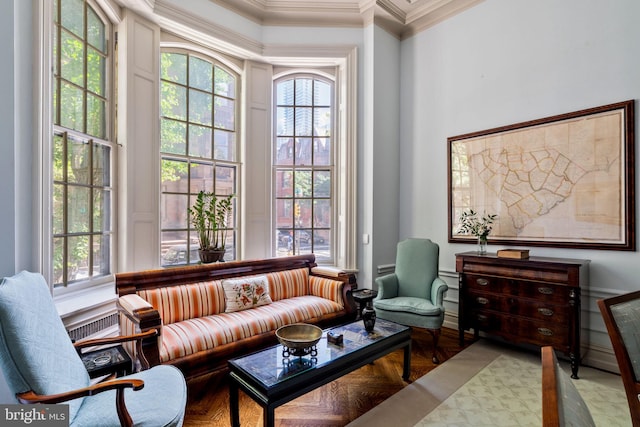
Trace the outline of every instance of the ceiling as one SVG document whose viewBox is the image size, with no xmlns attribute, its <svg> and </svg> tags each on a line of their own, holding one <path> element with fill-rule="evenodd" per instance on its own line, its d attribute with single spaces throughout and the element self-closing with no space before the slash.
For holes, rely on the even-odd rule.
<svg viewBox="0 0 640 427">
<path fill-rule="evenodd" d="M 399 38 L 405 39 L 456 14 L 481 2 L 483 0 L 209 0 L 263 25 L 272 26 L 322 26 L 345 27 L 361 27 L 374 22 Z"/>
</svg>

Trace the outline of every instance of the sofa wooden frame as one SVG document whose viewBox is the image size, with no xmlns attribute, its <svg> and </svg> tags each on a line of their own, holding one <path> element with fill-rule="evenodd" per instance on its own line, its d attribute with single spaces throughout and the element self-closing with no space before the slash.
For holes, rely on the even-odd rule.
<svg viewBox="0 0 640 427">
<path fill-rule="evenodd" d="M 304 268 L 308 268 L 310 275 L 323 277 L 343 282 L 342 293 L 344 310 L 305 321 L 323 327 L 328 327 L 354 320 L 357 313 L 356 305 L 351 294 L 357 287 L 355 274 L 336 271 L 331 271 L 318 267 L 313 254 L 287 257 L 255 260 L 223 262 L 190 266 L 116 274 L 116 289 L 119 297 L 147 290 L 193 283 L 269 273 Z M 168 363 L 177 367 L 189 378 L 226 368 L 228 359 L 254 351 L 276 343 L 275 330 L 173 360 Z M 157 310 L 147 307 L 130 312 L 118 302 L 118 311 L 136 325 L 136 330 L 142 332 L 152 329 L 158 329 L 162 333 L 162 320 Z M 157 338 L 150 338 L 143 341 L 141 349 L 151 366 L 161 364 Z"/>
</svg>

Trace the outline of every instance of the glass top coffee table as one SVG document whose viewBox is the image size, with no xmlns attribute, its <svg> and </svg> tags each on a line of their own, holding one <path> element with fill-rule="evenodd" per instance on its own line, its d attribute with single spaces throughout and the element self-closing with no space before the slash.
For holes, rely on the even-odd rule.
<svg viewBox="0 0 640 427">
<path fill-rule="evenodd" d="M 243 357 L 229 360 L 230 378 L 230 404 L 231 426 L 236 427 L 240 426 L 239 413 L 239 390 L 241 390 L 263 407 L 263 416 L 264 426 L 275 426 L 275 408 L 355 370 L 399 348 L 404 348 L 403 380 L 408 380 L 410 375 L 411 349 L 410 327 L 378 319 L 372 332 L 366 332 L 362 321 L 326 329 L 311 355 L 284 357 L 283 346 L 277 345 Z M 341 345 L 328 342 L 327 336 L 328 331 L 343 336 Z"/>
</svg>

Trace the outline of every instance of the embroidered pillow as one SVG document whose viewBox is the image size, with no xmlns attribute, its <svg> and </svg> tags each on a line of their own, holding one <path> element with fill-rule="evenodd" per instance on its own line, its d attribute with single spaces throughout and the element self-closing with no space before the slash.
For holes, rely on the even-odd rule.
<svg viewBox="0 0 640 427">
<path fill-rule="evenodd" d="M 244 278 L 224 280 L 222 283 L 225 294 L 226 304 L 226 312 L 234 312 L 272 303 L 269 293 L 268 281 L 265 276 L 256 276 Z"/>
</svg>

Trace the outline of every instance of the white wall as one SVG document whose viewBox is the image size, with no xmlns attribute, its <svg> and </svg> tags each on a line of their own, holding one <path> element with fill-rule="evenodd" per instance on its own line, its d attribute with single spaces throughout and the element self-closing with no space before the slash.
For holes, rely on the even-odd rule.
<svg viewBox="0 0 640 427">
<path fill-rule="evenodd" d="M 31 52 L 32 40 L 32 4 L 23 0 L 15 0 L 3 3 L 3 12 L 0 16 L 0 36 L 4 42 L 0 46 L 0 55 L 3 59 L 0 64 L 0 110 L 0 128 L 3 136 L 0 147 L 0 198 L 3 202 L 0 211 L 0 235 L 3 243 L 0 247 L 0 277 L 9 276 L 23 269 L 30 269 L 36 264 L 33 259 L 31 242 L 33 225 L 31 213 L 32 193 L 32 122 L 31 118 L 32 58 Z M 0 402 L 10 402 L 13 398 L 0 371 Z"/>
<path fill-rule="evenodd" d="M 446 273 L 455 271 L 455 253 L 475 249 L 468 245 L 447 243 L 447 137 L 593 107 L 640 97 L 640 82 L 637 71 L 640 67 L 640 27 L 636 24 L 640 11 L 640 3 L 635 0 L 598 1 L 566 0 L 560 2 L 553 0 L 493 0 L 485 2 L 402 43 L 402 105 L 400 189 L 400 236 L 429 236 L 441 245 L 440 268 Z M 587 363 L 602 356 L 598 352 L 610 353 L 610 346 L 595 300 L 639 288 L 640 256 L 638 252 L 601 251 L 539 248 L 531 249 L 535 255 L 590 259 L 591 284 L 583 292 L 584 327 L 589 330 L 582 340 L 589 343 L 590 351 L 585 355 Z M 457 310 L 457 283 L 452 273 L 448 281 L 452 288 L 447 297 L 449 306 Z"/>
<path fill-rule="evenodd" d="M 403 209 L 399 203 L 400 137 L 400 44 L 399 40 L 382 29 L 374 26 L 371 47 L 374 53 L 371 64 L 364 64 L 372 69 L 373 83 L 365 95 L 371 97 L 373 114 L 372 121 L 367 127 L 372 133 L 371 141 L 366 141 L 372 153 L 371 178 L 372 204 L 364 207 L 365 212 L 369 211 L 372 218 L 371 243 L 373 247 L 371 270 L 368 270 L 369 265 L 365 264 L 361 267 L 363 275 L 371 273 L 373 277 L 377 277 L 376 270 L 378 266 L 395 262 L 396 248 L 399 237 L 399 212 Z M 369 280 L 359 280 L 361 286 L 369 287 Z"/>
</svg>

